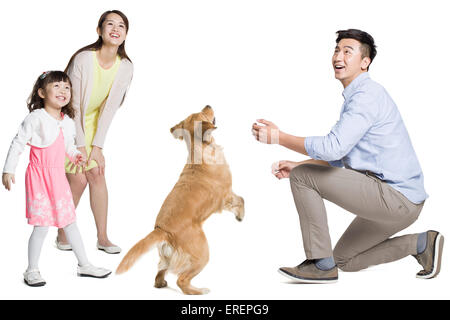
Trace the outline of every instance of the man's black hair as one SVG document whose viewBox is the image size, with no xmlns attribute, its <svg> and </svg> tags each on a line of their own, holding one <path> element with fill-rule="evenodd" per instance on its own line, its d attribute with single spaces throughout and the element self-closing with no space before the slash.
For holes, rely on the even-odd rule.
<svg viewBox="0 0 450 320">
<path fill-rule="evenodd" d="M 340 30 L 336 32 L 337 36 L 336 43 L 338 43 L 343 39 L 353 39 L 359 41 L 361 44 L 361 48 L 362 58 L 369 57 L 371 61 L 367 69 L 368 71 L 370 65 L 373 61 L 377 53 L 376 46 L 374 40 L 372 36 L 366 32 L 356 29 L 350 29 L 346 30 Z"/>
</svg>

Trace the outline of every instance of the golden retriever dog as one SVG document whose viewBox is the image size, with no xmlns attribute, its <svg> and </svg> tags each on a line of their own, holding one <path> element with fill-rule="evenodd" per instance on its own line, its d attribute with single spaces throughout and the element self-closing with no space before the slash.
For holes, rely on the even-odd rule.
<svg viewBox="0 0 450 320">
<path fill-rule="evenodd" d="M 196 288 L 191 285 L 191 281 L 205 266 L 209 259 L 209 252 L 207 240 L 202 229 L 202 224 L 211 214 L 225 210 L 233 212 L 240 222 L 244 216 L 244 199 L 232 192 L 232 176 L 228 165 L 225 160 L 222 148 L 216 144 L 211 134 L 215 128 L 215 119 L 213 109 L 207 105 L 201 112 L 192 114 L 175 126 L 170 129 L 174 137 L 185 141 L 188 148 L 188 160 L 177 182 L 165 200 L 156 219 L 154 230 L 132 248 L 126 255 L 118 267 L 115 273 L 120 274 L 128 270 L 140 256 L 156 245 L 159 251 L 160 260 L 154 286 L 158 288 L 166 287 L 165 274 L 170 271 L 178 275 L 177 284 L 185 294 L 205 294 L 210 290 Z"/>
</svg>

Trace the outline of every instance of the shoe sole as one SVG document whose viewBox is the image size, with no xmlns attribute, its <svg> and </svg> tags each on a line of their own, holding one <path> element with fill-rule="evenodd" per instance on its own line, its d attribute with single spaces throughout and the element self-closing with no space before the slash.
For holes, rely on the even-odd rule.
<svg viewBox="0 0 450 320">
<path fill-rule="evenodd" d="M 59 244 L 59 242 L 57 241 L 55 241 L 55 244 L 57 248 L 58 249 L 62 251 L 72 251 L 72 248 L 70 244 L 66 244 L 66 245 Z"/>
<path fill-rule="evenodd" d="M 61 251 L 72 251 L 72 248 L 69 248 L 65 249 L 67 248 L 62 248 L 57 246 L 57 249 Z"/>
<path fill-rule="evenodd" d="M 107 273 L 106 275 L 100 276 L 96 276 L 88 274 L 82 274 L 78 273 L 77 275 L 80 277 L 87 277 L 96 278 L 100 279 L 108 277 L 112 272 Z"/>
<path fill-rule="evenodd" d="M 121 252 L 122 251 L 112 252 L 108 252 L 107 249 L 99 248 L 97 248 L 98 250 L 103 251 L 108 254 L 120 254 Z"/>
<path fill-rule="evenodd" d="M 312 279 L 300 278 L 293 276 L 288 273 L 284 272 L 283 270 L 279 269 L 278 272 L 284 276 L 290 279 L 295 281 L 296 283 L 315 284 L 328 284 L 335 283 L 339 280 L 337 278 L 323 279 L 322 280 L 316 279 Z"/>
<path fill-rule="evenodd" d="M 444 236 L 440 233 L 438 233 L 437 237 L 436 237 L 434 245 L 433 262 L 433 268 L 432 272 L 426 275 L 421 275 L 417 274 L 415 278 L 424 279 L 430 279 L 435 277 L 439 274 L 441 266 L 441 261 L 444 242 Z"/>
<path fill-rule="evenodd" d="M 24 278 L 24 283 L 29 286 L 32 287 L 41 287 L 47 284 L 45 283 L 47 282 L 41 282 L 33 284 L 28 283 Z"/>
</svg>

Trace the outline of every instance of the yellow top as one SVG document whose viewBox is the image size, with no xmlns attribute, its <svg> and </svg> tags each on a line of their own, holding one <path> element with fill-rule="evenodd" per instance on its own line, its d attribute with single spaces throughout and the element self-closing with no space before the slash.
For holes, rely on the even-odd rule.
<svg viewBox="0 0 450 320">
<path fill-rule="evenodd" d="M 92 51 L 93 63 L 94 68 L 93 77 L 93 85 L 88 105 L 85 116 L 85 146 L 88 158 L 92 149 L 92 143 L 94 139 L 97 128 L 98 119 L 100 115 L 100 108 L 108 97 L 118 69 L 121 60 L 118 55 L 113 66 L 107 69 L 103 69 L 98 62 L 97 58 L 96 51 Z M 70 170 L 71 163 L 66 157 L 66 172 L 71 173 L 75 173 L 75 170 Z M 97 166 L 96 161 L 91 161 L 90 165 L 86 166 L 85 170 L 89 170 Z"/>
</svg>

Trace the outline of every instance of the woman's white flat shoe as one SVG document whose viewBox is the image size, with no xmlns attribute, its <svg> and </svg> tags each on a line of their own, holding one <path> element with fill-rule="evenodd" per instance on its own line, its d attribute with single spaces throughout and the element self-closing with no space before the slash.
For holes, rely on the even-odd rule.
<svg viewBox="0 0 450 320">
<path fill-rule="evenodd" d="M 117 246 L 104 246 L 100 245 L 97 241 L 97 246 L 98 250 L 101 250 L 109 254 L 117 254 L 121 252 L 121 248 Z"/>
<path fill-rule="evenodd" d="M 64 251 L 71 251 L 72 249 L 71 245 L 69 243 L 65 244 L 64 244 L 60 242 L 59 242 L 58 238 L 56 238 L 55 243 L 58 249 Z"/>
<path fill-rule="evenodd" d="M 106 278 L 112 273 L 110 270 L 104 268 L 96 267 L 90 264 L 89 264 L 85 266 L 78 266 L 77 269 L 77 275 L 81 277 Z"/>
</svg>

